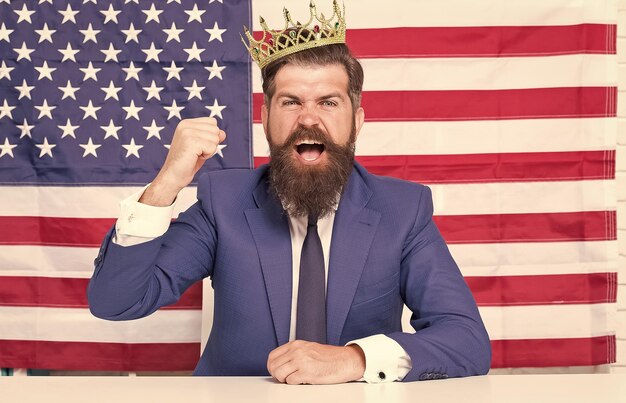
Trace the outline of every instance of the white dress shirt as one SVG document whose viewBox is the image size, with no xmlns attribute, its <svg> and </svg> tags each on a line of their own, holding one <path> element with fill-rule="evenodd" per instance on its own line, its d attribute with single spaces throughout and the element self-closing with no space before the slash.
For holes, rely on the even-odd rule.
<svg viewBox="0 0 626 403">
<path fill-rule="evenodd" d="M 116 223 L 116 232 L 112 241 L 121 246 L 130 246 L 146 242 L 164 234 L 169 227 L 174 209 L 174 204 L 166 207 L 157 207 L 144 204 L 138 202 L 145 189 L 144 188 L 120 202 L 121 212 Z M 356 344 L 363 350 L 366 360 L 366 368 L 362 379 L 369 383 L 389 382 L 403 379 L 410 370 L 412 366 L 410 358 L 404 349 L 394 340 L 382 334 L 377 334 L 347 343 Z M 301 251 L 307 229 L 307 217 L 289 217 L 289 227 L 291 236 L 293 273 L 291 315 L 289 341 L 295 340 L 296 319 L 300 260 Z M 322 245 L 326 274 L 328 279 L 329 255 L 334 219 L 334 211 L 329 215 L 318 220 L 318 232 Z"/>
</svg>

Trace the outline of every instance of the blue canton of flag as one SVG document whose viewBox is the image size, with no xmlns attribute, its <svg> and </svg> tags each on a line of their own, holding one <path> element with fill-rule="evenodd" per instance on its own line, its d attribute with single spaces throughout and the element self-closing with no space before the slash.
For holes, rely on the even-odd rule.
<svg viewBox="0 0 626 403">
<path fill-rule="evenodd" d="M 58 1 L 54 0 L 24 1 L 0 0 L 0 184 L 143 184 L 152 180 L 163 163 L 176 126 L 181 119 L 205 116 L 215 117 L 228 136 L 215 157 L 206 162 L 203 170 L 252 167 L 250 61 L 239 35 L 244 25 L 250 26 L 250 3 L 243 1 L 204 0 L 200 1 L 176 0 L 161 1 L 111 0 Z"/>
</svg>

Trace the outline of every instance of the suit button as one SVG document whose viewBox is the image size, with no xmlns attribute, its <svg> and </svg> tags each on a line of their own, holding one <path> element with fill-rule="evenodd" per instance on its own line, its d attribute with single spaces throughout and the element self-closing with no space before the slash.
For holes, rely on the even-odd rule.
<svg viewBox="0 0 626 403">
<path fill-rule="evenodd" d="M 384 372 L 380 371 L 378 374 L 378 378 L 381 380 L 385 380 L 386 378 L 386 374 Z"/>
</svg>

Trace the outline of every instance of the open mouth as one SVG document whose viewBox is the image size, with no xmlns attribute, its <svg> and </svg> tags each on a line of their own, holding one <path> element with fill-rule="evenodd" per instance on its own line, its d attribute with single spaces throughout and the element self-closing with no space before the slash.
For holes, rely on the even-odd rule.
<svg viewBox="0 0 626 403">
<path fill-rule="evenodd" d="M 296 145 L 296 151 L 301 157 L 305 161 L 309 162 L 313 162 L 319 159 L 324 151 L 325 147 L 324 144 L 317 142 L 308 140 L 304 140 Z"/>
</svg>

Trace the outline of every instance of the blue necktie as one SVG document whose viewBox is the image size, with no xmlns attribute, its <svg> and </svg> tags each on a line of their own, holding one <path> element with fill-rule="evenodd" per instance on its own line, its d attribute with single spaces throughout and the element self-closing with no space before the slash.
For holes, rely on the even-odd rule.
<svg viewBox="0 0 626 403">
<path fill-rule="evenodd" d="M 317 229 L 317 217 L 309 215 L 306 236 L 303 245 L 301 255 L 298 291 L 296 333 L 296 339 L 316 342 L 326 344 L 326 307 L 325 284 L 325 272 L 323 252 Z"/>
</svg>

